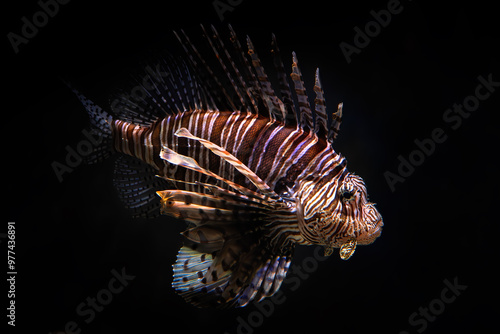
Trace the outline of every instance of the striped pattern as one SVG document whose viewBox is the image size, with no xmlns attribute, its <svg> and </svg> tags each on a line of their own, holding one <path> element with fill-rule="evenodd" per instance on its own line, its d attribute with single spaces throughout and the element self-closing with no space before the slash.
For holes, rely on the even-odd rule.
<svg viewBox="0 0 500 334">
<path fill-rule="evenodd" d="M 284 279 L 291 260 L 295 245 L 324 245 L 327 256 L 337 247 L 343 260 L 351 257 L 357 246 L 373 242 L 381 234 L 382 218 L 368 198 L 364 182 L 360 177 L 348 172 L 345 158 L 333 150 L 332 143 L 338 134 L 342 118 L 342 102 L 335 113 L 328 116 L 324 94 L 317 69 L 313 89 L 316 95 L 313 106 L 309 101 L 296 55 L 292 53 L 291 74 L 287 77 L 274 34 L 272 40 L 273 60 L 278 78 L 278 98 L 250 38 L 246 38 L 247 56 L 233 29 L 229 29 L 229 50 L 213 26 L 210 30 L 203 27 L 203 32 L 216 61 L 212 62 L 198 50 L 184 32 L 175 33 L 186 52 L 188 64 L 160 66 L 156 85 L 149 89 L 141 101 L 131 101 L 124 95 L 119 97 L 115 106 L 118 117 L 112 118 L 92 105 L 86 105 L 90 115 L 99 116 L 94 122 L 111 139 L 115 151 L 148 164 L 159 178 L 172 184 L 172 189 L 157 189 L 159 207 L 162 213 L 185 220 L 190 226 L 183 234 L 185 239 L 174 267 L 173 287 L 189 302 L 198 306 L 245 306 L 252 300 L 259 300 L 275 293 Z M 159 185 L 149 180 L 143 184 L 132 178 L 126 183 L 126 175 L 143 175 L 133 172 L 134 164 L 119 163 L 128 170 L 117 184 L 129 207 L 147 207 L 149 211 L 156 205 L 146 188 Z M 126 191 L 131 183 L 142 193 L 135 197 Z M 217 75 L 213 64 L 219 65 L 223 75 Z"/>
<path fill-rule="evenodd" d="M 340 171 L 335 168 L 345 161 L 332 148 L 329 142 L 319 139 L 316 134 L 298 127 L 289 127 L 275 120 L 270 120 L 256 114 L 237 112 L 217 112 L 197 110 L 190 112 L 185 112 L 165 117 L 149 127 L 142 127 L 118 120 L 113 122 L 113 134 L 115 150 L 136 157 L 154 166 L 162 176 L 189 182 L 185 186 L 187 190 L 195 190 L 192 184 L 196 182 L 208 182 L 208 176 L 198 173 L 193 173 L 185 169 L 180 169 L 157 157 L 160 147 L 167 147 L 180 154 L 194 158 L 202 167 L 227 179 L 251 187 L 249 180 L 223 160 L 217 158 L 197 140 L 189 139 L 178 135 L 179 129 L 186 129 L 193 136 L 217 145 L 236 158 L 263 181 L 274 192 L 281 194 L 290 188 L 294 193 L 304 187 L 302 180 L 315 173 L 319 176 L 310 182 L 316 183 L 327 174 L 334 178 Z M 308 193 L 315 190 L 309 188 Z"/>
</svg>

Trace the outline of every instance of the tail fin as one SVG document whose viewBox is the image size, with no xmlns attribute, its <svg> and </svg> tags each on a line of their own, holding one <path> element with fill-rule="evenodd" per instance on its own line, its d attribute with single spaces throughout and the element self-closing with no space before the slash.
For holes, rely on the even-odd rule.
<svg viewBox="0 0 500 334">
<path fill-rule="evenodd" d="M 90 134 L 96 136 L 95 146 L 92 152 L 88 154 L 85 158 L 86 163 L 91 164 L 102 161 L 110 157 L 113 152 L 112 139 L 112 127 L 113 117 L 92 101 L 85 97 L 84 95 L 68 84 L 69 86 L 84 106 L 88 113 L 90 120 Z"/>
</svg>

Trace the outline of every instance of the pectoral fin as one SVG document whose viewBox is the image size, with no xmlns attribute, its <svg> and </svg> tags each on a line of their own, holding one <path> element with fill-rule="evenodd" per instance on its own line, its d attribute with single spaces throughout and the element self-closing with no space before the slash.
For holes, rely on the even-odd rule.
<svg viewBox="0 0 500 334">
<path fill-rule="evenodd" d="M 357 245 L 357 243 L 356 239 L 352 238 L 341 246 L 339 254 L 340 254 L 340 258 L 344 260 L 348 260 L 354 253 Z"/>
</svg>

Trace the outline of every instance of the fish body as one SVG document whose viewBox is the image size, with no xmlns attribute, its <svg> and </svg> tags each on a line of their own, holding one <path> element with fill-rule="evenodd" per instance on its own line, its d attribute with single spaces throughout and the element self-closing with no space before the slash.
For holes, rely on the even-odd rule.
<svg viewBox="0 0 500 334">
<path fill-rule="evenodd" d="M 275 67 L 279 82 L 279 96 L 275 93 L 251 41 L 247 39 L 247 55 L 230 26 L 230 39 L 233 49 L 229 51 L 215 29 L 210 33 L 203 29 L 207 40 L 230 84 L 228 88 L 185 34 L 176 34 L 186 52 L 186 63 L 164 62 L 160 69 L 168 75 L 144 90 L 148 93 L 138 102 L 125 95 L 119 96 L 113 110 L 113 116 L 76 91 L 77 95 L 88 111 L 94 131 L 103 138 L 103 146 L 95 152 L 92 159 L 99 160 L 113 152 L 122 155 L 116 161 L 114 181 L 123 202 L 139 216 L 154 216 L 159 213 L 182 219 L 189 224 L 183 235 L 184 241 L 174 266 L 173 288 L 189 302 L 198 306 L 245 306 L 252 300 L 258 300 L 275 294 L 284 279 L 292 258 L 295 245 L 324 245 L 327 256 L 338 247 L 342 259 L 349 259 L 358 244 L 370 244 L 380 235 L 383 222 L 373 203 L 369 202 L 363 179 L 347 171 L 346 159 L 334 151 L 332 143 L 339 131 L 343 105 L 339 104 L 336 112 L 328 117 L 318 70 L 316 74 L 314 110 L 308 100 L 295 53 L 290 78 L 286 77 L 274 36 L 272 43 Z"/>
</svg>

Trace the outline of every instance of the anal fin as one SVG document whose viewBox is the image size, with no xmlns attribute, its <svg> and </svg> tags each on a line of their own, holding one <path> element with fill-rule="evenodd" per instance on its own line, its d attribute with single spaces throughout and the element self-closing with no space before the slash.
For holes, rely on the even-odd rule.
<svg viewBox="0 0 500 334">
<path fill-rule="evenodd" d="M 230 271 L 213 282 L 207 283 L 206 275 L 213 262 L 213 255 L 195 250 L 185 245 L 178 251 L 177 260 L 173 266 L 174 275 L 172 285 L 179 295 L 194 305 L 199 307 L 212 305 L 215 306 L 222 303 L 222 293 L 230 277 Z"/>
</svg>

